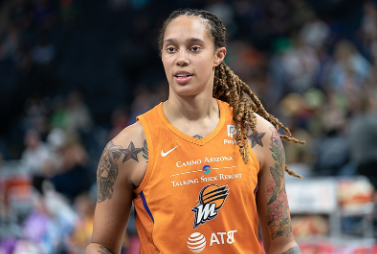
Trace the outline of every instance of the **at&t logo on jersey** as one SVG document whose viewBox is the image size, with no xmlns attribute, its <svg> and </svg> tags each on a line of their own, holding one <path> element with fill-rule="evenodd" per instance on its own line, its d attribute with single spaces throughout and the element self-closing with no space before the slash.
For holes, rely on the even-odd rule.
<svg viewBox="0 0 377 254">
<path fill-rule="evenodd" d="M 195 253 L 200 253 L 205 249 L 206 245 L 206 238 L 201 233 L 197 232 L 195 232 L 190 235 L 187 242 L 187 246 L 189 249 L 191 251 Z"/>
<path fill-rule="evenodd" d="M 229 189 L 226 189 L 227 185 L 223 186 L 212 184 L 206 186 L 200 191 L 198 201 L 199 199 L 199 204 L 195 206 L 192 210 L 195 214 L 194 225 L 193 227 L 194 229 L 210 220 L 214 219 L 218 214 L 219 209 L 223 206 L 225 200 L 229 194 Z"/>
<path fill-rule="evenodd" d="M 208 247 L 210 248 L 214 245 L 221 245 L 230 244 L 228 245 L 235 243 L 235 233 L 237 233 L 237 230 L 228 230 L 230 231 L 220 232 L 214 232 L 212 233 L 210 238 Z M 188 238 L 187 242 L 187 246 L 190 251 L 194 253 L 201 253 L 207 246 L 207 242 L 206 238 L 203 234 L 199 232 L 196 232 L 191 234 Z"/>
</svg>

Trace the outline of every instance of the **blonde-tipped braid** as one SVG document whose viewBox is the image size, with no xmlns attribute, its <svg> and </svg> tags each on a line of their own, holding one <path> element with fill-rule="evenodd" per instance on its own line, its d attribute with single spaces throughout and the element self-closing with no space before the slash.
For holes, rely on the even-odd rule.
<svg viewBox="0 0 377 254">
<path fill-rule="evenodd" d="M 303 177 L 303 176 L 296 174 L 294 171 L 290 170 L 285 164 L 285 170 L 289 175 L 302 179 Z"/>
<path fill-rule="evenodd" d="M 303 144 L 306 142 L 294 138 L 288 128 L 281 123 L 278 119 L 267 112 L 264 108 L 258 97 L 253 93 L 249 86 L 244 83 L 225 63 L 221 63 L 215 70 L 215 79 L 213 93 L 214 97 L 215 97 L 229 103 L 232 106 L 236 130 L 237 130 L 236 141 L 240 149 L 241 154 L 245 163 L 247 163 L 249 155 L 247 134 L 249 127 L 252 131 L 256 131 L 256 115 L 253 113 L 257 113 L 268 121 L 277 129 L 282 128 L 285 134 L 280 136 L 281 139 L 289 142 Z M 285 165 L 285 170 L 289 175 L 301 178 L 303 177 L 298 175 L 292 171 Z"/>
</svg>

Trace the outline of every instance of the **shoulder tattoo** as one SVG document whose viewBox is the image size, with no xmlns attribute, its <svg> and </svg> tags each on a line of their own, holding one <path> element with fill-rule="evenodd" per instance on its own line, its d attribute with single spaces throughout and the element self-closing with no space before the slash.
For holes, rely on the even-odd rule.
<svg viewBox="0 0 377 254">
<path fill-rule="evenodd" d="M 258 133 L 260 132 L 255 131 L 250 135 L 247 137 L 249 138 L 251 142 L 251 146 L 252 148 L 256 146 L 257 145 L 259 145 L 263 147 L 263 144 L 262 139 L 266 133 L 264 132 Z"/>
<path fill-rule="evenodd" d="M 203 139 L 203 137 L 197 134 L 192 137 L 199 139 Z"/>
<path fill-rule="evenodd" d="M 291 223 L 289 213 L 289 208 L 287 200 L 286 192 L 284 186 L 284 177 L 285 157 L 284 152 L 283 145 L 280 139 L 279 134 L 274 128 L 270 128 L 272 131 L 270 146 L 270 151 L 272 152 L 272 156 L 274 160 L 274 164 L 270 167 L 270 171 L 273 179 L 270 182 L 267 187 L 267 194 L 268 198 L 267 209 L 267 222 L 270 232 L 271 239 L 275 239 L 281 236 L 291 236 L 292 232 Z"/>
<path fill-rule="evenodd" d="M 98 191 L 97 202 L 99 203 L 107 199 L 112 199 L 114 185 L 118 175 L 119 168 L 119 164 L 127 161 L 131 159 L 139 163 L 138 154 L 143 151 L 143 158 L 144 156 L 148 157 L 148 150 L 145 151 L 145 147 L 141 148 L 136 148 L 133 142 L 131 141 L 127 149 L 122 147 L 123 146 L 115 145 L 111 140 L 105 148 L 102 154 L 98 165 L 97 176 L 97 183 Z"/>
<path fill-rule="evenodd" d="M 148 163 L 148 148 L 146 140 L 145 140 L 143 144 L 142 153 L 143 151 L 143 157 Z"/>
</svg>

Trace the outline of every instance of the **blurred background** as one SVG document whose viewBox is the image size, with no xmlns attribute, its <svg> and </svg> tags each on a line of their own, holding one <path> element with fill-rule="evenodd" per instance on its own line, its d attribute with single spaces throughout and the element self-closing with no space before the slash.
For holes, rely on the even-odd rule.
<svg viewBox="0 0 377 254">
<path fill-rule="evenodd" d="M 81 253 L 90 240 L 96 196 L 95 172 L 102 150 L 108 141 L 124 128 L 135 121 L 135 117 L 167 98 L 168 87 L 157 49 L 157 35 L 163 21 L 173 9 L 187 7 L 204 8 L 219 16 L 227 27 L 227 52 L 226 62 L 255 92 L 268 110 L 289 127 L 294 136 L 307 142 L 305 146 L 285 144 L 287 163 L 291 169 L 304 176 L 303 181 L 286 176 L 294 233 L 304 253 L 376 253 L 375 240 L 377 233 L 375 210 L 375 189 L 377 185 L 377 1 L 355 0 L 163 0 L 0 0 L 0 253 L 44 253 L 48 254 Z M 134 223 L 131 217 L 124 240 L 123 253 L 138 253 L 138 239 Z"/>
</svg>

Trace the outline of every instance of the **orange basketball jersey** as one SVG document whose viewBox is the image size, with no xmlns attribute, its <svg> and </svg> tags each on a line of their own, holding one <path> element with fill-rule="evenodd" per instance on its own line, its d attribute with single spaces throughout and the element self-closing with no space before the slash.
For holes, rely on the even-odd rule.
<svg viewBox="0 0 377 254">
<path fill-rule="evenodd" d="M 220 113 L 220 120 L 215 130 L 209 135 L 201 139 L 196 139 L 181 132 L 169 122 L 163 112 L 162 103 L 138 118 L 142 125 L 145 133 L 149 156 L 147 169 L 144 177 L 140 185 L 135 191 L 134 202 L 136 214 L 136 224 L 141 243 L 141 254 L 157 253 L 169 254 L 184 253 L 262 253 L 258 238 L 258 224 L 256 203 L 257 177 L 259 166 L 257 159 L 250 149 L 250 156 L 248 164 L 244 163 L 235 140 L 236 134 L 235 124 L 232 118 L 232 109 L 226 102 L 218 101 Z"/>
</svg>

